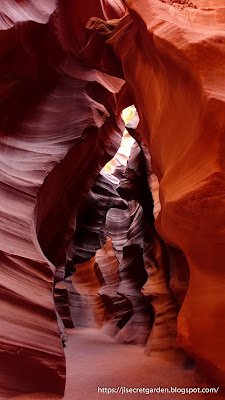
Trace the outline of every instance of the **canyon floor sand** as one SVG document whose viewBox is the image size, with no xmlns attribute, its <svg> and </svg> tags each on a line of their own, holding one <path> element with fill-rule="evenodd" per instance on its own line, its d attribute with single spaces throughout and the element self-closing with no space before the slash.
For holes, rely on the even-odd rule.
<svg viewBox="0 0 225 400">
<path fill-rule="evenodd" d="M 107 336 L 98 330 L 90 329 L 72 329 L 67 331 L 69 338 L 65 349 L 67 366 L 67 379 L 65 395 L 63 400 L 121 400 L 125 399 L 134 400 L 212 400 L 223 400 L 225 396 L 218 394 L 199 394 L 183 395 L 180 393 L 167 394 L 157 393 L 148 395 L 143 393 L 133 394 L 116 394 L 98 393 L 98 388 L 127 387 L 137 388 L 176 387 L 182 388 L 183 387 L 193 388 L 199 386 L 196 381 L 194 371 L 181 368 L 161 359 L 148 357 L 144 353 L 144 349 L 142 346 L 121 344 L 115 343 L 114 339 Z M 61 397 L 51 394 L 29 394 L 14 398 L 20 400 L 26 399 L 33 400 L 57 400 Z"/>
</svg>

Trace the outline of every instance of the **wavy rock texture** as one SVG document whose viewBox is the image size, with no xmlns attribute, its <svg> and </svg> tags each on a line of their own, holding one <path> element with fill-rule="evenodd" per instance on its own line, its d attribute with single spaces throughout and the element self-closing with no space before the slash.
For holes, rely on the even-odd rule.
<svg viewBox="0 0 225 400">
<path fill-rule="evenodd" d="M 75 272 L 75 265 L 90 260 L 95 254 L 96 250 L 104 246 L 107 239 L 105 225 L 107 212 L 111 208 L 127 208 L 127 203 L 120 197 L 116 191 L 119 181 L 117 178 L 103 170 L 102 170 L 93 186 L 84 200 L 80 208 L 79 208 L 76 220 L 76 230 L 72 242 L 71 242 L 67 251 L 67 261 L 65 269 L 65 276 L 68 276 Z"/>
<path fill-rule="evenodd" d="M 104 19 L 109 19 L 120 18 L 124 16 L 126 7 L 122 0 L 86 0 L 84 8 L 83 0 L 76 0 L 76 2 L 69 0 L 65 3 L 64 0 L 59 0 L 56 14 L 58 31 L 60 35 L 61 43 L 63 43 L 63 48 L 69 53 L 74 54 L 78 54 L 79 52 L 84 46 L 86 42 L 86 26 L 90 17 L 98 17 Z"/>
<path fill-rule="evenodd" d="M 65 283 L 69 293 L 69 305 L 71 312 L 72 319 L 75 327 L 85 327 L 98 328 L 103 325 L 103 321 L 105 317 L 105 307 L 103 302 L 99 296 L 98 292 L 100 285 L 95 272 L 95 259 L 93 256 L 89 261 L 78 265 L 76 265 L 76 273 L 72 276 L 65 279 Z"/>
<path fill-rule="evenodd" d="M 73 276 L 68 288 L 69 292 L 69 305 L 75 326 L 96 326 L 97 315 L 102 315 L 100 306 L 96 300 L 97 291 L 105 303 L 106 309 L 106 318 L 98 326 L 103 324 L 103 331 L 116 337 L 116 341 L 139 343 L 146 343 L 151 327 L 151 312 L 147 307 L 140 290 L 144 283 L 143 292 L 154 312 L 154 324 L 145 350 L 146 354 L 165 358 L 174 361 L 186 361 L 186 358 L 176 343 L 177 306 L 169 289 L 169 255 L 163 242 L 155 231 L 153 213 L 153 203 L 148 184 L 148 176 L 146 169 L 150 172 L 149 158 L 144 158 L 148 151 L 143 152 L 137 144 L 133 146 L 126 170 L 123 174 L 118 191 L 128 201 L 128 208 L 124 210 L 116 208 L 122 204 L 115 190 L 119 182 L 112 176 L 102 172 L 85 200 L 82 210 L 77 219 L 77 230 L 72 244 L 73 266 L 77 260 L 84 261 L 94 255 L 97 248 L 103 245 L 107 233 L 112 237 L 117 260 L 113 249 L 111 239 L 108 238 L 104 247 L 96 252 L 95 258 L 79 266 L 79 273 Z M 173 259 L 172 279 L 170 284 L 178 298 L 178 303 L 185 291 L 182 285 L 185 275 L 180 273 L 176 263 L 178 259 L 177 252 L 171 248 L 174 254 Z M 95 285 L 96 274 L 101 286 Z M 135 199 L 141 203 L 141 208 L 136 201 L 130 199 Z M 65 316 L 61 308 L 62 317 L 65 321 Z M 118 155 L 115 160 L 119 166 Z M 146 283 L 147 276 L 144 269 L 148 272 L 148 279 Z M 125 169 L 120 163 L 120 169 Z M 113 206 L 107 213 L 108 207 Z M 66 277 L 67 287 L 69 281 Z"/>
<path fill-rule="evenodd" d="M 118 334 L 116 338 L 117 342 L 121 342 L 145 344 L 149 335 L 152 323 L 152 314 L 148 307 L 143 295 L 141 292 L 142 285 L 146 282 L 147 276 L 144 266 L 142 245 L 143 211 L 140 205 L 136 203 L 136 207 L 132 212 L 132 221 L 128 229 L 127 236 L 127 240 L 123 248 L 123 252 L 119 268 L 119 274 L 121 281 L 117 291 L 127 298 L 131 303 L 133 307 L 133 313 L 131 318 L 128 322 Z"/>
<path fill-rule="evenodd" d="M 120 282 L 118 272 L 119 264 L 114 251 L 111 238 L 108 237 L 106 242 L 103 248 L 97 251 L 95 257 L 95 271 L 101 286 L 98 290 L 98 293 L 104 302 L 106 307 L 106 314 L 103 326 L 102 331 L 113 336 L 115 336 L 123 327 L 131 317 L 133 313 L 133 306 L 131 302 L 124 296 L 118 293 L 118 289 Z"/>
<path fill-rule="evenodd" d="M 104 165 L 115 153 L 119 145 L 124 125 L 119 113 L 125 106 L 126 89 L 122 89 L 124 82 L 93 70 L 84 69 L 76 60 L 74 55 L 65 55 L 66 33 L 61 29 L 58 19 L 60 12 L 60 4 L 53 16 L 49 16 L 55 10 L 55 2 L 41 2 L 37 5 L 30 1 L 10 2 L 1 4 L 3 30 L 0 34 L 3 44 L 1 51 L 2 62 L 0 70 L 1 80 L 0 91 L 1 113 L 1 186 L 1 205 L 0 244 L 1 270 L 0 274 L 2 303 L 1 312 L 1 395 L 7 397 L 25 392 L 55 392 L 63 394 L 65 382 L 65 362 L 53 300 L 53 279 L 55 268 L 51 262 L 61 267 L 65 259 L 65 250 L 74 230 L 76 207 L 92 186 L 99 172 Z M 93 97 L 97 85 L 102 101 Z M 13 23 L 18 21 L 22 22 L 8 30 Z"/>
<path fill-rule="evenodd" d="M 124 15 L 126 11 L 126 7 L 123 1 L 119 0 L 100 0 L 101 5 L 103 10 L 104 16 L 106 20 L 110 20 L 113 19 L 118 18 Z"/>
<path fill-rule="evenodd" d="M 73 328 L 74 326 L 70 310 L 70 305 L 69 307 L 70 302 L 69 293 L 67 289 L 66 283 L 64 281 L 60 281 L 55 285 L 54 290 L 54 299 L 56 307 L 56 309 L 66 329 L 67 328 Z"/>
<path fill-rule="evenodd" d="M 170 264 L 169 255 L 166 246 L 157 233 L 154 226 L 153 205 L 153 200 L 149 189 L 148 178 L 150 171 L 149 156 L 145 147 L 140 139 L 140 142 L 144 150 L 135 143 L 132 148 L 131 154 L 122 180 L 121 180 L 118 191 L 124 198 L 138 201 L 142 207 L 140 210 L 139 235 L 139 241 L 141 262 L 137 263 L 143 265 L 148 275 L 148 280 L 143 284 L 142 292 L 148 301 L 154 312 L 154 321 L 150 336 L 145 348 L 145 354 L 153 356 L 162 357 L 175 362 L 187 360 L 183 353 L 178 347 L 176 343 L 177 325 L 177 306 L 169 289 L 170 273 Z M 132 233 L 132 241 L 134 235 Z"/>
<path fill-rule="evenodd" d="M 73 321 L 75 326 L 96 326 L 95 319 L 91 315 L 97 315 L 96 298 L 97 291 L 106 305 L 106 315 L 103 325 L 103 331 L 115 337 L 118 342 L 145 343 L 149 334 L 151 326 L 151 314 L 141 292 L 141 288 L 147 277 L 144 269 L 142 251 L 139 244 L 143 240 L 142 225 L 142 208 L 134 201 L 127 203 L 119 196 L 116 190 L 120 182 L 115 176 L 102 171 L 86 198 L 77 216 L 77 221 L 75 235 L 67 253 L 68 261 L 66 267 L 65 276 L 71 275 L 79 268 L 72 277 L 73 287 L 68 288 L 69 292 L 69 302 Z M 98 279 L 101 286 L 93 283 Z M 68 277 L 64 280 L 68 287 Z M 110 235 L 112 239 L 107 239 L 106 235 Z M 94 256 L 90 261 L 85 261 Z"/>
<path fill-rule="evenodd" d="M 99 171 L 104 165 L 114 154 L 118 148 L 120 143 L 122 133 L 121 129 L 123 125 L 119 117 L 118 123 L 120 127 L 113 122 L 114 114 L 110 116 L 105 107 L 86 97 L 88 106 L 92 107 L 94 120 L 92 124 L 100 124 L 99 129 L 94 127 L 83 126 L 84 130 L 81 130 L 85 115 L 78 107 L 79 115 L 81 115 L 81 120 L 76 118 L 72 107 L 71 106 L 72 117 L 75 127 L 68 126 L 72 135 L 76 126 L 76 134 L 81 136 L 77 138 L 77 143 L 64 159 L 48 176 L 39 194 L 38 206 L 39 210 L 38 231 L 39 241 L 45 253 L 48 257 L 57 267 L 64 263 L 66 258 L 65 250 L 71 240 L 74 229 L 76 229 L 76 214 L 86 194 L 93 184 Z M 106 89 L 102 88 L 102 96 L 106 95 L 106 102 L 105 106 L 110 110 L 112 106 L 116 106 L 116 98 Z M 76 103 L 82 103 L 82 96 L 77 98 L 78 89 L 75 93 Z M 55 201 L 55 193 L 62 192 L 62 196 Z M 91 82 L 89 88 L 95 86 Z M 102 124 L 106 117 L 106 123 Z M 64 238 L 61 236 L 64 232 Z M 97 90 L 101 90 L 99 86 Z M 76 163 L 72 162 L 76 159 Z"/>
<path fill-rule="evenodd" d="M 181 307 L 184 301 L 186 294 L 188 290 L 190 277 L 190 271 L 188 263 L 186 257 L 182 251 L 171 246 L 168 246 L 168 250 L 170 257 L 170 278 L 171 276 L 170 283 L 170 290 L 179 308 Z"/>
<path fill-rule="evenodd" d="M 95 183 L 82 203 L 81 207 L 78 210 L 76 220 L 76 230 L 72 241 L 67 251 L 67 262 L 65 268 L 57 268 L 56 281 L 61 279 L 65 276 L 64 282 L 68 290 L 68 300 L 65 299 L 64 305 L 65 309 L 69 306 L 74 326 L 91 327 L 101 326 L 105 317 L 104 323 L 103 330 L 109 334 L 114 336 L 124 325 L 131 316 L 133 312 L 133 307 L 130 301 L 122 295 L 117 293 L 119 284 L 118 267 L 119 265 L 114 253 L 111 243 L 108 243 L 107 238 L 109 223 L 109 217 L 113 212 L 113 216 L 119 215 L 120 220 L 125 215 L 120 213 L 124 211 L 129 218 L 124 229 L 128 229 L 130 220 L 130 209 L 126 212 L 128 209 L 128 203 L 121 198 L 116 190 L 120 182 L 118 178 L 104 170 L 102 170 Z M 119 167 L 124 170 L 124 166 L 120 163 L 120 157 L 116 155 L 117 173 Z M 122 250 L 124 244 L 127 240 L 126 232 L 124 231 L 125 242 L 122 243 L 119 235 L 119 242 Z M 62 308 L 60 314 L 63 320 L 66 319 Z M 107 311 L 105 316 L 105 311 L 102 300 L 103 300 Z M 114 268 L 114 272 L 111 276 L 112 268 Z M 68 277 L 72 274 L 72 280 Z"/>
<path fill-rule="evenodd" d="M 78 209 L 76 219 L 76 226 L 74 236 L 67 250 L 67 261 L 65 267 L 59 266 L 56 273 L 55 281 L 62 285 L 66 285 L 68 292 L 64 294 L 64 299 L 63 306 L 58 310 L 63 321 L 65 321 L 65 326 L 67 325 L 66 314 L 70 311 L 73 323 L 75 327 L 98 327 L 102 325 L 105 312 L 103 303 L 97 293 L 100 286 L 95 273 L 95 257 L 96 250 L 101 249 L 107 240 L 105 223 L 108 210 L 112 208 L 121 209 L 127 209 L 127 202 L 122 199 L 118 194 L 116 190 L 119 183 L 118 179 L 102 169 L 93 186 Z M 60 303 L 55 295 L 56 305 Z M 72 275 L 72 279 L 68 278 Z M 64 282 L 61 280 L 65 278 Z"/>
<path fill-rule="evenodd" d="M 126 172 L 125 167 L 127 162 L 133 154 L 126 156 L 126 163 L 119 164 L 119 158 L 114 171 L 114 175 L 120 176 L 120 184 L 117 189 L 117 192 L 128 201 L 128 208 L 124 210 L 114 209 L 110 209 L 107 215 L 106 224 L 107 233 L 112 239 L 113 248 L 117 259 L 119 263 L 118 271 L 120 282 L 117 288 L 117 293 L 124 298 L 130 303 L 131 307 L 130 315 L 128 314 L 129 319 L 126 324 L 119 325 L 121 329 L 117 334 L 115 339 L 119 342 L 126 343 L 146 343 L 152 324 L 152 314 L 147 305 L 141 292 L 141 288 L 147 278 L 143 264 L 142 244 L 143 238 L 143 234 L 142 230 L 143 226 L 142 215 L 143 217 L 142 209 L 136 201 L 132 200 L 132 196 L 125 196 L 123 190 L 121 190 L 121 182 L 125 181 Z"/>
<path fill-rule="evenodd" d="M 72 317 L 75 326 L 96 326 L 96 316 L 101 313 L 100 307 L 95 305 L 97 292 L 104 301 L 106 308 L 106 315 L 102 330 L 115 337 L 117 341 L 137 343 L 145 343 L 149 334 L 151 326 L 151 314 L 140 290 L 147 277 L 143 265 L 142 250 L 139 243 L 143 241 L 142 224 L 142 209 L 135 201 L 126 202 L 121 198 L 116 190 L 121 181 L 114 175 L 122 176 L 128 156 L 124 152 L 123 145 L 112 162 L 108 163 L 115 168 L 114 174 L 110 174 L 102 170 L 78 211 L 76 221 L 76 229 L 74 237 L 68 249 L 65 276 L 73 275 L 68 288 L 69 292 L 68 302 Z M 101 286 L 95 285 L 96 274 Z M 113 240 L 113 249 L 111 239 L 106 239 L 106 235 L 110 235 Z M 127 133 L 122 140 L 130 140 Z M 78 274 L 73 274 L 79 266 Z M 68 286 L 68 277 L 64 283 Z M 66 319 L 62 309 L 62 318 Z M 60 274 L 64 271 L 60 269 Z"/>
<path fill-rule="evenodd" d="M 0 15 L 0 30 L 6 30 L 12 27 L 19 22 L 33 21 L 39 23 L 47 23 L 51 14 L 55 11 L 57 0 L 39 1 L 38 3 L 32 0 L 24 0 L 20 1 L 12 0 L 2 0 L 1 4 Z"/>
<path fill-rule="evenodd" d="M 225 293 L 223 281 L 224 240 L 222 233 L 224 229 L 224 164 L 223 160 L 224 146 L 223 134 L 225 125 L 224 89 L 225 37 L 224 27 L 225 11 L 224 3 L 213 0 L 209 2 L 205 0 L 195 0 L 191 2 L 148 0 L 126 0 L 130 15 L 119 21 L 107 25 L 94 19 L 89 25 L 89 48 L 94 42 L 91 38 L 91 31 L 101 33 L 97 43 L 107 42 L 107 50 L 110 54 L 109 45 L 116 55 L 116 63 L 120 58 L 125 78 L 133 94 L 140 118 L 139 129 L 151 151 L 152 167 L 159 181 L 160 200 L 162 209 L 156 223 L 157 230 L 167 243 L 182 250 L 190 267 L 191 275 L 188 291 L 178 316 L 178 344 L 194 357 L 204 373 L 219 384 L 224 385 L 225 369 L 224 339 L 225 329 L 223 316 L 225 309 Z M 85 49 L 87 62 L 91 62 L 91 49 Z M 97 65 L 107 71 L 107 59 Z M 119 68 L 115 68 L 114 75 L 118 75 Z M 111 64 L 111 74 L 113 74 L 113 64 Z"/>
<path fill-rule="evenodd" d="M 0 69 L 0 133 L 1 201 L 0 208 L 1 310 L 0 395 L 5 398 L 27 392 L 56 392 L 63 395 L 65 380 L 65 363 L 53 298 L 53 282 L 58 283 L 65 274 L 65 265 L 68 256 L 72 266 L 80 261 L 74 258 L 74 248 L 67 249 L 77 229 L 85 198 L 93 186 L 101 169 L 114 155 L 119 147 L 124 126 L 120 113 L 127 106 L 134 103 L 139 111 L 140 122 L 137 129 L 151 152 L 152 171 L 158 179 L 161 210 L 156 220 L 156 228 L 161 237 L 169 244 L 172 261 L 170 287 L 181 309 L 178 316 L 178 344 L 196 360 L 197 367 L 209 378 L 224 387 L 225 369 L 224 336 L 225 332 L 224 314 L 225 310 L 224 257 L 224 151 L 225 109 L 224 105 L 225 59 L 225 5 L 223 0 L 124 0 L 88 0 L 84 3 L 80 0 L 56 1 L 3 0 L 0 7 L 1 64 Z M 147 278 L 143 291 L 155 310 L 156 320 L 147 346 L 150 353 L 163 348 L 165 353 L 162 315 L 157 314 L 162 304 L 168 307 L 169 324 L 172 333 L 171 348 L 175 348 L 175 310 L 168 287 L 167 271 L 157 267 L 155 262 L 163 264 L 162 240 L 155 236 L 153 250 L 147 239 L 150 231 L 144 230 L 144 239 L 140 232 L 143 227 L 143 214 L 147 221 L 152 211 L 152 200 L 147 196 L 144 203 L 142 195 L 133 200 L 127 176 L 128 209 L 116 211 L 105 206 L 102 218 L 104 236 L 101 245 L 106 241 L 105 226 L 112 239 L 115 254 L 119 264 L 120 283 L 117 291 L 133 304 L 132 316 L 118 333 L 117 340 L 143 342 L 147 331 L 140 326 L 140 313 L 149 320 L 151 313 L 143 310 L 144 298 L 140 290 Z M 90 292 L 99 290 L 92 260 L 80 274 L 80 283 L 92 276 Z M 94 254 L 78 243 L 79 257 L 85 262 Z M 114 181 L 121 176 L 122 168 L 117 164 Z M 68 278 L 68 296 L 76 290 Z M 104 315 L 100 313 L 97 320 L 100 325 Z M 137 271 L 135 259 L 142 268 Z M 99 249 L 99 236 L 94 250 Z M 180 274 L 180 264 L 184 273 Z"/>
</svg>

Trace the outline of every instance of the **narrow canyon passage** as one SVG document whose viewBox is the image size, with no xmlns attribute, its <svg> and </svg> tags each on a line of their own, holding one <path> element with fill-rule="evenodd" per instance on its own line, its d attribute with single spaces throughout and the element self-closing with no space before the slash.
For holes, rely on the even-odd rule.
<svg viewBox="0 0 225 400">
<path fill-rule="evenodd" d="M 116 343 L 114 339 L 103 333 L 98 329 L 81 328 L 68 330 L 69 339 L 65 348 L 67 375 L 65 394 L 62 400 L 80 400 L 84 399 L 93 400 L 103 400 L 107 399 L 114 400 L 124 399 L 135 400 L 151 399 L 158 400 L 166 400 L 170 399 L 177 400 L 185 399 L 194 400 L 221 400 L 225 399 L 218 394 L 188 394 L 176 393 L 170 394 L 156 393 L 152 394 L 140 393 L 110 394 L 98 392 L 98 388 L 116 388 L 120 387 L 135 388 L 184 388 L 194 388 L 199 387 L 193 370 L 183 368 L 172 364 L 162 359 L 156 358 L 151 358 L 144 355 L 143 346 L 138 345 L 120 344 Z M 51 394 L 29 394 L 15 397 L 15 400 L 57 400 L 61 397 Z"/>
<path fill-rule="evenodd" d="M 125 398 L 131 400 L 141 400 L 145 399 L 164 400 L 172 399 L 175 400 L 187 399 L 194 400 L 223 400 L 218 394 L 189 394 L 183 395 L 180 393 L 166 394 L 158 393 L 153 394 L 137 393 L 115 394 L 97 393 L 98 387 L 103 388 L 116 388 L 120 387 L 137 388 L 155 388 L 159 387 L 164 388 L 176 387 L 185 388 L 194 388 L 199 387 L 194 375 L 194 371 L 182 368 L 174 365 L 162 359 L 147 357 L 143 351 L 143 346 L 137 345 L 121 344 L 115 343 L 115 340 L 104 334 L 100 330 L 88 329 L 68 330 L 69 339 L 65 351 L 66 355 L 67 373 L 67 380 L 64 400 L 79 400 L 83 399 L 94 400 L 117 400 Z"/>
<path fill-rule="evenodd" d="M 225 113 L 225 0 L 1 0 L 0 5 L 0 297 L 0 399 L 31 399 L 99 400 L 127 398 L 131 400 L 224 400 L 225 378 L 225 165 L 224 161 Z M 172 388 L 172 393 L 107 393 L 111 388 Z M 186 394 L 174 388 L 220 389 L 214 394 Z"/>
</svg>

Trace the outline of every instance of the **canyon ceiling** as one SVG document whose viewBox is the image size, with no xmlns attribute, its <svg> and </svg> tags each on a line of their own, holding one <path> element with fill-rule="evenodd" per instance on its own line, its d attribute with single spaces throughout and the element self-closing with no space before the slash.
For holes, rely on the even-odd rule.
<svg viewBox="0 0 225 400">
<path fill-rule="evenodd" d="M 224 387 L 225 377 L 225 234 L 225 160 L 225 0 L 38 0 L 2 0 L 0 7 L 0 172 L 0 261 L 1 307 L 0 311 L 1 349 L 0 394 L 4 399 L 21 393 L 52 392 L 63 395 L 66 377 L 65 358 L 62 342 L 64 327 L 97 326 L 121 343 L 145 344 L 145 355 L 161 357 L 184 366 L 195 362 L 195 367 L 202 378 Z M 126 142 L 132 139 L 130 155 L 120 147 L 122 137 Z M 124 123 L 122 111 L 131 105 L 129 119 Z"/>
</svg>

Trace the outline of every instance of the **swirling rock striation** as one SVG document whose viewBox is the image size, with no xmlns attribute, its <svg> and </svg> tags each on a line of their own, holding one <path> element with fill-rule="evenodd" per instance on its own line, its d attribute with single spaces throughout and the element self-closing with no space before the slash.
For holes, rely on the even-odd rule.
<svg viewBox="0 0 225 400">
<path fill-rule="evenodd" d="M 3 397 L 32 392 L 55 392 L 63 394 L 65 382 L 65 361 L 53 299 L 53 280 L 56 266 L 63 266 L 66 248 L 73 233 L 76 208 L 90 189 L 102 167 L 115 153 L 119 145 L 124 125 L 119 113 L 126 103 L 126 91 L 123 80 L 118 80 L 100 72 L 84 68 L 76 59 L 75 52 L 69 55 L 66 49 L 67 37 L 59 23 L 60 5 L 53 1 L 35 3 L 31 1 L 10 1 L 1 3 L 0 34 L 2 44 L 0 76 L 1 132 L 0 138 L 1 148 L 0 165 L 1 169 L 0 242 L 1 269 L 0 273 L 2 302 L 1 313 L 1 387 L 0 392 Z M 100 90 L 102 101 L 91 96 L 96 84 Z M 102 16 L 102 12 L 95 15 Z"/>
<path fill-rule="evenodd" d="M 170 286 L 181 309 L 178 316 L 178 344 L 194 357 L 203 374 L 224 386 L 225 368 L 224 337 L 225 286 L 223 282 L 224 270 L 224 149 L 225 109 L 224 105 L 225 59 L 224 3 L 217 0 L 170 1 L 164 0 L 87 1 L 85 9 L 82 1 L 54 1 L 10 0 L 1 2 L 0 17 L 1 58 L 0 77 L 0 101 L 1 185 L 0 225 L 1 291 L 2 300 L 1 315 L 1 395 L 6 397 L 27 392 L 55 392 L 63 394 L 65 381 L 65 363 L 52 294 L 55 268 L 63 274 L 66 261 L 66 250 L 73 237 L 81 204 L 94 184 L 101 168 L 113 157 L 119 146 L 124 126 L 120 114 L 123 108 L 134 103 L 138 109 L 140 120 L 138 130 L 151 153 L 152 170 L 158 180 L 161 209 L 155 224 L 159 235 L 172 247 L 170 251 L 174 259 Z M 160 327 L 162 316 L 156 314 L 163 298 L 168 305 L 169 325 L 174 336 L 174 304 L 169 297 L 167 271 L 156 267 L 163 257 L 161 239 L 155 236 L 153 249 L 147 245 L 149 231 L 144 229 L 144 239 L 140 232 L 142 214 L 152 213 L 152 202 L 142 203 L 142 194 L 138 199 L 131 201 L 127 210 L 119 210 L 114 222 L 127 214 L 117 232 L 121 239 L 112 239 L 115 253 L 120 266 L 121 281 L 119 291 L 133 302 L 132 293 L 139 293 L 145 279 L 149 278 L 142 291 L 153 305 L 159 324 L 153 326 L 149 351 L 162 348 L 163 332 Z M 141 277 L 132 264 L 134 252 L 143 268 Z M 180 277 L 178 264 L 185 270 L 185 278 Z M 128 323 L 135 319 L 139 313 L 134 313 Z M 108 22 L 102 20 L 117 17 Z M 170 346 L 175 347 L 174 338 Z"/>
<path fill-rule="evenodd" d="M 148 279 L 143 282 L 142 292 L 148 301 L 153 311 L 153 319 L 154 321 L 150 336 L 145 348 L 145 353 L 152 356 L 162 357 L 172 361 L 185 361 L 185 355 L 176 345 L 177 307 L 169 288 L 170 276 L 170 263 L 168 251 L 164 243 L 155 230 L 153 211 L 153 201 L 149 186 L 149 177 L 151 169 L 148 152 L 141 139 L 139 139 L 141 147 L 139 147 L 137 143 L 133 145 L 130 157 L 124 174 L 119 186 L 118 191 L 124 198 L 136 200 L 141 206 L 139 213 L 140 225 L 138 233 L 140 250 L 139 249 L 141 262 L 147 273 Z M 130 241 L 134 243 L 134 234 L 132 234 Z M 124 249 L 129 246 L 129 240 Z M 128 128 L 130 132 L 135 132 Z M 138 278 L 134 279 L 137 283 Z M 139 280 L 141 275 L 139 271 Z"/>
<path fill-rule="evenodd" d="M 102 331 L 115 337 L 132 316 L 133 312 L 133 304 L 124 296 L 117 292 L 120 284 L 120 281 L 118 272 L 119 264 L 114 251 L 111 238 L 108 237 L 104 247 L 96 252 L 95 259 L 95 271 L 101 286 L 98 290 L 98 293 L 104 302 L 106 307 L 106 313 L 102 329 Z"/>
<path fill-rule="evenodd" d="M 65 276 L 68 276 L 74 272 L 74 265 L 90 260 L 95 254 L 97 249 L 103 247 L 107 239 L 105 226 L 107 213 L 110 208 L 127 208 L 127 203 L 117 193 L 116 188 L 119 184 L 119 180 L 111 174 L 108 173 L 102 169 L 95 183 L 84 200 L 80 208 L 79 208 L 76 220 L 76 230 L 72 242 L 71 242 L 67 251 L 67 263 L 65 269 Z"/>
<path fill-rule="evenodd" d="M 129 14 L 120 20 L 108 23 L 93 19 L 89 22 L 88 31 L 89 39 L 83 57 L 87 57 L 87 63 L 94 65 L 91 48 L 97 42 L 108 50 L 104 53 L 103 48 L 101 54 L 112 59 L 115 52 L 116 70 L 104 60 L 97 61 L 97 66 L 110 73 L 119 76 L 118 60 L 120 60 L 125 79 L 134 97 L 134 103 L 139 111 L 140 123 L 138 128 L 151 152 L 152 168 L 159 181 L 161 211 L 156 221 L 157 230 L 166 242 L 183 252 L 189 265 L 191 276 L 187 293 L 178 316 L 178 343 L 194 358 L 205 375 L 224 386 L 225 365 L 224 340 L 225 326 L 223 318 L 225 303 L 223 278 L 224 242 L 222 233 L 224 229 L 224 169 L 223 156 L 224 142 L 223 135 L 225 124 L 224 114 L 225 42 L 225 33 L 224 29 L 225 11 L 224 4 L 215 0 L 210 1 L 210 8 L 207 0 L 195 0 L 191 2 L 147 0 L 125 0 Z"/>
<path fill-rule="evenodd" d="M 102 327 L 106 312 L 104 303 L 97 293 L 100 288 L 100 284 L 96 275 L 95 268 L 95 257 L 92 257 L 90 260 L 84 263 L 76 265 L 76 273 L 70 277 L 65 279 L 65 284 L 68 290 L 69 306 L 71 313 L 72 319 L 75 327 L 79 327 L 100 328 Z"/>
</svg>

